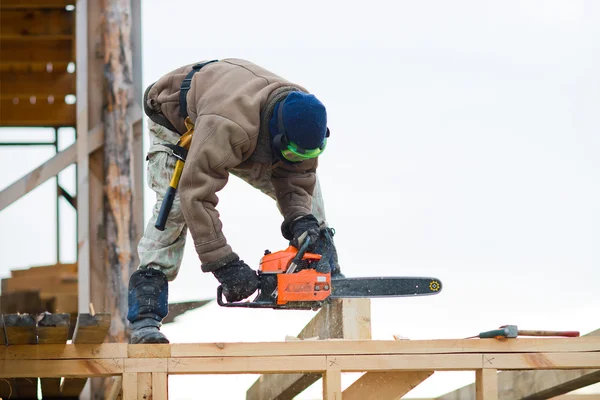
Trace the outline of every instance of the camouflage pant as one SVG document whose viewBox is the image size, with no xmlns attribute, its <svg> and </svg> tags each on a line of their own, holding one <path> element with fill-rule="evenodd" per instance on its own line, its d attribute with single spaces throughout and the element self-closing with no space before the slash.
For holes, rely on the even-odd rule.
<svg viewBox="0 0 600 400">
<path fill-rule="evenodd" d="M 145 268 L 149 266 L 160 270 L 165 273 L 169 281 L 174 280 L 178 274 L 183 256 L 187 232 L 187 226 L 181 209 L 179 195 L 176 194 L 164 231 L 160 231 L 154 227 L 164 197 L 170 182 L 176 161 L 169 148 L 164 144 L 177 144 L 180 135 L 150 120 L 148 122 L 149 129 L 150 147 L 148 152 L 147 183 L 156 195 L 156 202 L 142 238 L 138 244 L 139 268 Z M 230 172 L 275 200 L 274 190 L 271 183 L 269 170 L 255 178 L 248 170 L 231 170 Z M 317 177 L 312 204 L 312 212 L 322 225 L 326 227 L 326 222 L 323 199 L 319 182 Z"/>
</svg>

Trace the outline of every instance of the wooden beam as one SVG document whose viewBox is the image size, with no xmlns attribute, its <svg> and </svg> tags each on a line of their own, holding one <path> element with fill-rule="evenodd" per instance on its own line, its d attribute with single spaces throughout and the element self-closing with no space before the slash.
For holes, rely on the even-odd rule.
<svg viewBox="0 0 600 400">
<path fill-rule="evenodd" d="M 582 369 L 574 370 L 548 370 L 526 371 L 511 371 L 501 372 L 498 377 L 499 387 L 499 397 L 503 399 L 523 399 L 532 400 L 545 399 L 560 395 L 595 383 L 600 382 L 600 370 Z M 471 400 L 475 400 L 475 385 L 471 384 L 439 397 L 438 400 L 453 400 L 458 399 Z M 578 339 L 600 338 L 600 328 L 583 336 Z"/>
<path fill-rule="evenodd" d="M 75 0 L 33 0 L 29 1 L 17 0 L 3 0 L 0 3 L 0 9 L 4 10 L 13 9 L 50 9 L 54 8 L 63 9 L 68 5 L 75 4 Z"/>
<path fill-rule="evenodd" d="M 384 400 L 393 400 L 400 399 L 409 392 L 434 373 L 434 371 L 403 371 L 399 372 L 370 372 L 366 373 L 343 392 L 343 400 L 361 400 L 369 398 L 374 398 Z"/>
<path fill-rule="evenodd" d="M 493 339 L 470 340 L 458 339 L 394 341 L 374 340 L 321 340 L 282 342 L 204 343 L 188 344 L 170 344 L 172 357 L 233 356 L 258 356 L 327 355 L 342 355 L 365 354 L 379 355 L 428 354 L 511 353 L 530 353 L 534 348 L 536 352 L 559 353 L 600 352 L 600 337 L 582 337 L 565 339 L 558 338 L 538 339 L 517 339 L 509 341 L 500 341 Z"/>
<path fill-rule="evenodd" d="M 59 276 L 52 277 L 26 277 L 2 279 L 2 292 L 8 293 L 25 290 L 37 290 L 42 291 L 46 290 L 50 292 L 77 292 L 77 283 L 76 276 Z"/>
<path fill-rule="evenodd" d="M 74 162 L 76 158 L 77 144 L 73 144 L 56 155 L 35 169 L 0 192 L 0 211 L 1 211 L 17 200 L 60 172 Z M 102 127 L 98 125 L 90 134 L 88 146 L 88 152 L 96 150 L 101 144 L 101 139 L 103 135 Z"/>
<path fill-rule="evenodd" d="M 57 264 L 45 266 L 38 266 L 32 267 L 25 269 L 21 269 L 11 270 L 11 277 L 15 278 L 22 277 L 33 277 L 31 276 L 40 277 L 42 276 L 46 277 L 50 276 L 54 276 L 58 274 L 75 275 L 77 274 L 77 263 L 71 263 L 69 264 Z"/>
<path fill-rule="evenodd" d="M 27 345 L 36 344 L 37 340 L 36 331 L 36 321 L 34 317 L 28 314 L 10 314 L 4 316 L 5 331 L 8 345 Z M 20 398 L 37 398 L 37 375 L 32 374 L 30 375 L 23 375 L 12 380 L 12 387 L 13 397 Z"/>
<path fill-rule="evenodd" d="M 122 376 L 117 376 L 113 378 L 113 381 L 107 400 L 117 400 L 122 391 Z"/>
<path fill-rule="evenodd" d="M 296 373 L 304 371 L 322 374 L 326 369 L 326 356 L 294 356 L 293 361 L 285 357 L 213 357 L 191 358 L 168 358 L 168 371 L 170 375 L 177 374 L 212 374 L 225 373 L 230 374 L 253 373 Z"/>
<path fill-rule="evenodd" d="M 81 314 L 88 309 L 90 302 L 90 247 L 89 242 L 90 228 L 89 189 L 89 164 L 88 137 L 87 133 L 89 129 L 88 110 L 88 59 L 91 49 L 88 48 L 88 20 L 91 16 L 88 12 L 88 0 L 77 0 L 76 7 L 76 36 L 81 39 L 76 41 L 77 88 L 76 128 L 77 140 L 76 144 L 77 154 L 77 196 L 78 200 L 77 213 L 77 241 L 78 245 L 77 252 L 79 285 L 78 290 L 78 309 Z"/>
<path fill-rule="evenodd" d="M 0 54 L 0 63 L 7 64 L 27 62 L 67 62 L 74 61 L 72 46 L 72 39 L 68 38 L 54 39 L 38 41 L 28 41 L 26 47 L 22 40 L 14 39 L 0 38 L 0 46 L 3 50 Z"/>
<path fill-rule="evenodd" d="M 22 99 L 24 98 L 29 99 L 31 95 L 42 101 L 47 101 L 49 95 L 52 95 L 56 101 L 61 101 L 67 94 L 76 94 L 76 75 L 63 71 L 54 71 L 50 72 L 44 71 L 40 72 L 24 71 L 0 71 L 0 86 L 2 90 L 0 94 L 1 98 L 10 100 L 12 102 L 15 97 Z"/>
<path fill-rule="evenodd" d="M 2 37 L 11 36 L 22 36 L 26 38 L 32 38 L 43 35 L 74 35 L 75 13 L 62 8 L 55 9 L 11 9 L 3 10 L 0 14 L 0 34 Z"/>
<path fill-rule="evenodd" d="M 48 345 L 49 344 L 64 344 L 67 342 L 70 325 L 70 314 L 45 314 L 38 323 L 37 333 L 38 337 L 38 344 Z M 42 395 L 47 398 L 56 397 L 60 397 L 60 378 L 41 378 L 41 385 Z"/>
<path fill-rule="evenodd" d="M 301 339 L 313 338 L 326 339 L 341 339 L 358 340 L 371 338 L 370 323 L 370 299 L 342 299 L 336 300 L 321 309 L 318 313 L 305 327 L 297 337 Z M 290 400 L 314 383 L 321 377 L 317 374 L 311 374 L 277 375 L 262 375 L 248 390 L 246 396 L 247 400 Z"/>
<path fill-rule="evenodd" d="M 497 369 L 477 369 L 476 372 L 476 400 L 498 400 L 498 392 Z"/>
<path fill-rule="evenodd" d="M 341 371 L 338 369 L 327 369 L 323 376 L 323 400 L 342 400 L 341 377 Z"/>
<path fill-rule="evenodd" d="M 6 360 L 10 361 L 21 360 L 53 360 L 62 359 L 66 360 L 73 359 L 119 359 L 128 357 L 127 344 L 86 344 L 70 345 L 58 344 L 49 344 L 42 346 L 31 346 L 17 345 L 0 347 L 0 360 Z"/>
<path fill-rule="evenodd" d="M 36 99 L 36 104 L 31 104 L 29 100 L 20 99 L 16 105 L 12 99 L 0 99 L 0 127 L 34 127 L 75 126 L 75 105 L 64 103 L 64 99 L 54 99 L 54 103 L 49 103 L 47 98 Z"/>
<path fill-rule="evenodd" d="M 86 381 L 88 378 L 76 378 L 83 376 L 89 377 L 104 376 L 115 376 L 123 373 L 123 359 L 100 359 L 98 360 L 49 360 L 45 361 L 31 360 L 25 360 L 17 362 L 4 360 L 0 360 L 0 378 L 15 377 L 18 379 L 24 378 L 32 375 L 41 378 L 54 378 L 65 377 L 65 381 L 80 380 Z M 79 394 L 73 394 L 64 390 L 64 382 L 61 391 L 61 397 L 77 397 Z M 31 397 L 35 399 L 37 395 Z"/>
</svg>

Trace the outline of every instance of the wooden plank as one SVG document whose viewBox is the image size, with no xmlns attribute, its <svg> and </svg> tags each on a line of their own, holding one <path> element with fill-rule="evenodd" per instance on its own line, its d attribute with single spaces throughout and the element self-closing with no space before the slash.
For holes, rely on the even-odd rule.
<svg viewBox="0 0 600 400">
<path fill-rule="evenodd" d="M 9 293 L 24 290 L 35 290 L 53 292 L 58 293 L 56 292 L 77 293 L 77 276 L 71 275 L 57 275 L 59 276 L 43 277 L 8 278 L 2 280 L 2 291 Z"/>
<path fill-rule="evenodd" d="M 110 314 L 103 313 L 94 315 L 86 314 L 79 314 L 72 340 L 73 344 L 97 344 L 103 342 L 108 332 L 110 325 Z M 81 379 L 64 379 L 61 389 L 62 396 L 79 396 L 87 381 L 86 377 Z"/>
<path fill-rule="evenodd" d="M 543 353 L 568 353 L 600 351 L 600 337 L 583 337 L 579 338 L 516 339 L 509 341 L 499 341 L 494 339 L 474 340 L 412 340 L 408 341 L 366 340 L 323 340 L 280 342 L 205 343 L 187 344 L 170 344 L 172 357 L 231 356 L 239 356 L 334 355 L 371 354 L 452 354 L 485 353 L 530 353 L 534 350 Z"/>
<path fill-rule="evenodd" d="M 32 104 L 28 101 L 19 100 L 18 104 L 14 104 L 13 100 L 2 98 L 0 101 L 0 127 L 48 127 L 75 126 L 75 105 L 65 103 L 63 99 L 58 98 L 51 104 L 44 98 L 36 100 L 36 104 Z"/>
<path fill-rule="evenodd" d="M 152 372 L 152 400 L 168 400 L 168 377 L 167 373 L 161 372 Z"/>
<path fill-rule="evenodd" d="M 361 400 L 369 398 L 374 398 L 384 400 L 394 400 L 399 399 L 409 392 L 434 373 L 434 371 L 402 371 L 398 372 L 368 372 L 343 391 L 343 396 L 344 400 Z"/>
<path fill-rule="evenodd" d="M 515 370 L 536 369 L 561 369 L 584 368 L 600 368 L 600 352 L 581 352 L 579 353 L 511 353 L 501 354 L 497 353 L 477 354 L 430 354 L 408 355 L 373 355 L 351 356 L 333 356 L 328 359 L 336 361 L 340 369 L 350 372 L 375 371 L 413 370 L 445 370 L 449 371 L 458 370 L 475 370 L 483 367 L 493 369 Z"/>
<path fill-rule="evenodd" d="M 64 8 L 60 9 L 15 9 L 3 10 L 0 14 L 0 33 L 3 37 L 14 35 L 20 35 L 29 38 L 42 35 L 74 35 L 75 25 L 75 13 L 68 11 Z"/>
<path fill-rule="evenodd" d="M 124 363 L 124 367 L 126 372 L 134 372 L 138 373 L 147 372 L 167 372 L 167 359 L 155 358 L 135 358 L 133 359 L 125 359 Z"/>
<path fill-rule="evenodd" d="M 124 343 L 114 344 L 82 344 L 74 345 L 70 344 L 66 345 L 62 344 L 49 344 L 42 346 L 29 346 L 19 345 L 0 347 L 0 360 L 57 360 L 62 359 L 66 360 L 75 359 L 104 359 L 127 358 L 127 344 Z"/>
<path fill-rule="evenodd" d="M 25 195 L 76 161 L 77 147 L 75 143 L 62 151 L 35 169 L 0 192 L 0 211 L 1 211 L 17 200 Z M 97 126 L 90 134 L 88 152 L 96 150 L 101 144 L 103 133 L 102 126 Z"/>
<path fill-rule="evenodd" d="M 53 71 L 67 71 L 70 61 L 55 61 L 49 62 L 39 61 L 37 62 L 13 62 L 9 64 L 4 64 L 0 63 L 0 71 L 5 72 L 47 72 L 50 65 Z"/>
<path fill-rule="evenodd" d="M 137 392 L 138 394 L 138 373 L 123 373 L 123 383 L 122 387 L 123 393 L 123 400 L 138 400 Z"/>
<path fill-rule="evenodd" d="M 214 374 L 269 373 L 318 372 L 323 373 L 326 369 L 326 356 L 294 356 L 292 361 L 289 357 L 230 357 L 176 358 L 172 358 L 168 359 L 168 374 Z"/>
<path fill-rule="evenodd" d="M 143 373 L 138 373 L 137 386 L 137 399 L 140 400 L 152 399 L 152 374 L 147 372 Z"/>
<path fill-rule="evenodd" d="M 27 345 L 36 344 L 37 340 L 36 331 L 36 320 L 32 315 L 26 314 L 9 314 L 4 316 L 5 331 L 8 345 Z M 16 378 L 12 380 L 12 388 L 13 394 L 18 398 L 37 398 L 37 375 L 32 374 L 24 376 L 20 378 Z"/>
<path fill-rule="evenodd" d="M 70 324 L 70 314 L 45 314 L 38 323 L 37 333 L 38 337 L 38 344 L 64 344 L 67 342 Z M 60 396 L 60 378 L 43 378 L 40 383 L 41 387 L 42 395 L 47 398 Z"/>
<path fill-rule="evenodd" d="M 497 369 L 477 369 L 476 372 L 476 400 L 498 400 L 498 392 Z"/>
<path fill-rule="evenodd" d="M 29 277 L 33 276 L 38 277 L 45 276 L 43 277 L 54 276 L 58 274 L 67 275 L 77 275 L 77 263 L 72 263 L 70 264 L 59 264 L 43 266 L 38 266 L 32 267 L 25 269 L 21 269 L 11 270 L 11 277 Z"/>
<path fill-rule="evenodd" d="M 24 378 L 32 375 L 43 378 L 54 378 L 65 377 L 70 380 L 78 377 L 113 376 L 123 374 L 123 359 L 98 359 L 96 360 L 24 360 L 17 362 L 9 360 L 0 360 L 0 378 L 14 377 L 19 378 Z M 62 396 L 77 396 L 76 394 L 66 393 L 63 389 L 61 392 Z"/>
<path fill-rule="evenodd" d="M 49 9 L 53 8 L 64 9 L 68 5 L 74 4 L 74 0 L 33 0 L 29 1 L 17 0 L 2 0 L 0 3 L 0 7 L 2 10 L 13 9 Z"/>
<path fill-rule="evenodd" d="M 323 400 L 342 400 L 341 377 L 341 371 L 338 369 L 327 369 L 323 376 Z"/>
<path fill-rule="evenodd" d="M 72 39 L 53 39 L 38 41 L 29 41 L 25 47 L 23 41 L 14 39 L 0 38 L 0 46 L 3 50 L 0 54 L 0 63 L 6 64 L 28 62 L 64 62 L 75 61 L 73 50 Z"/>
<path fill-rule="evenodd" d="M 336 300 L 321 309 L 317 314 L 305 327 L 297 337 L 301 339 L 313 338 L 317 337 L 322 340 L 327 339 L 343 339 L 358 340 L 371 338 L 370 327 L 370 299 L 342 299 Z M 318 380 L 320 376 L 316 374 L 278 375 L 274 374 L 262 376 L 247 390 L 246 399 L 251 400 L 268 400 L 275 399 L 282 400 L 291 399 Z"/>
<path fill-rule="evenodd" d="M 172 344 L 145 344 L 141 345 L 127 345 L 127 356 L 130 358 L 168 358 L 172 356 L 171 349 Z M 181 354 L 178 356 L 182 356 Z"/>
<path fill-rule="evenodd" d="M 76 90 L 76 75 L 67 72 L 59 71 L 49 73 L 45 71 L 41 72 L 0 71 L 0 86 L 2 90 L 0 94 L 1 98 L 12 101 L 15 97 L 28 99 L 32 96 L 36 96 L 41 101 L 47 101 L 48 96 L 52 95 L 56 101 L 63 99 L 67 94 L 75 94 Z"/>
</svg>

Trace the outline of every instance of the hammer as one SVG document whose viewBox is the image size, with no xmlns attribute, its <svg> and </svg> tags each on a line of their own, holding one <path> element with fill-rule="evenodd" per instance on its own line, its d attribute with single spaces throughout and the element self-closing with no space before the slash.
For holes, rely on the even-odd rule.
<svg viewBox="0 0 600 400">
<path fill-rule="evenodd" d="M 567 337 L 579 337 L 581 332 L 575 331 L 556 331 L 534 330 L 519 330 L 517 325 L 503 325 L 499 329 L 483 332 L 478 335 L 467 338 L 515 338 L 518 336 L 525 336 L 548 337 L 556 336 Z"/>
</svg>

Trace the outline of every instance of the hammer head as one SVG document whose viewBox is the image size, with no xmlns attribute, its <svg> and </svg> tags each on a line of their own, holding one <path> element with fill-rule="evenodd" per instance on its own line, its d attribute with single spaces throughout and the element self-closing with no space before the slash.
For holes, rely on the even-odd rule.
<svg viewBox="0 0 600 400">
<path fill-rule="evenodd" d="M 499 327 L 505 330 L 507 339 L 508 338 L 516 338 L 518 335 L 518 330 L 517 325 L 506 325 L 501 327 Z"/>
</svg>

